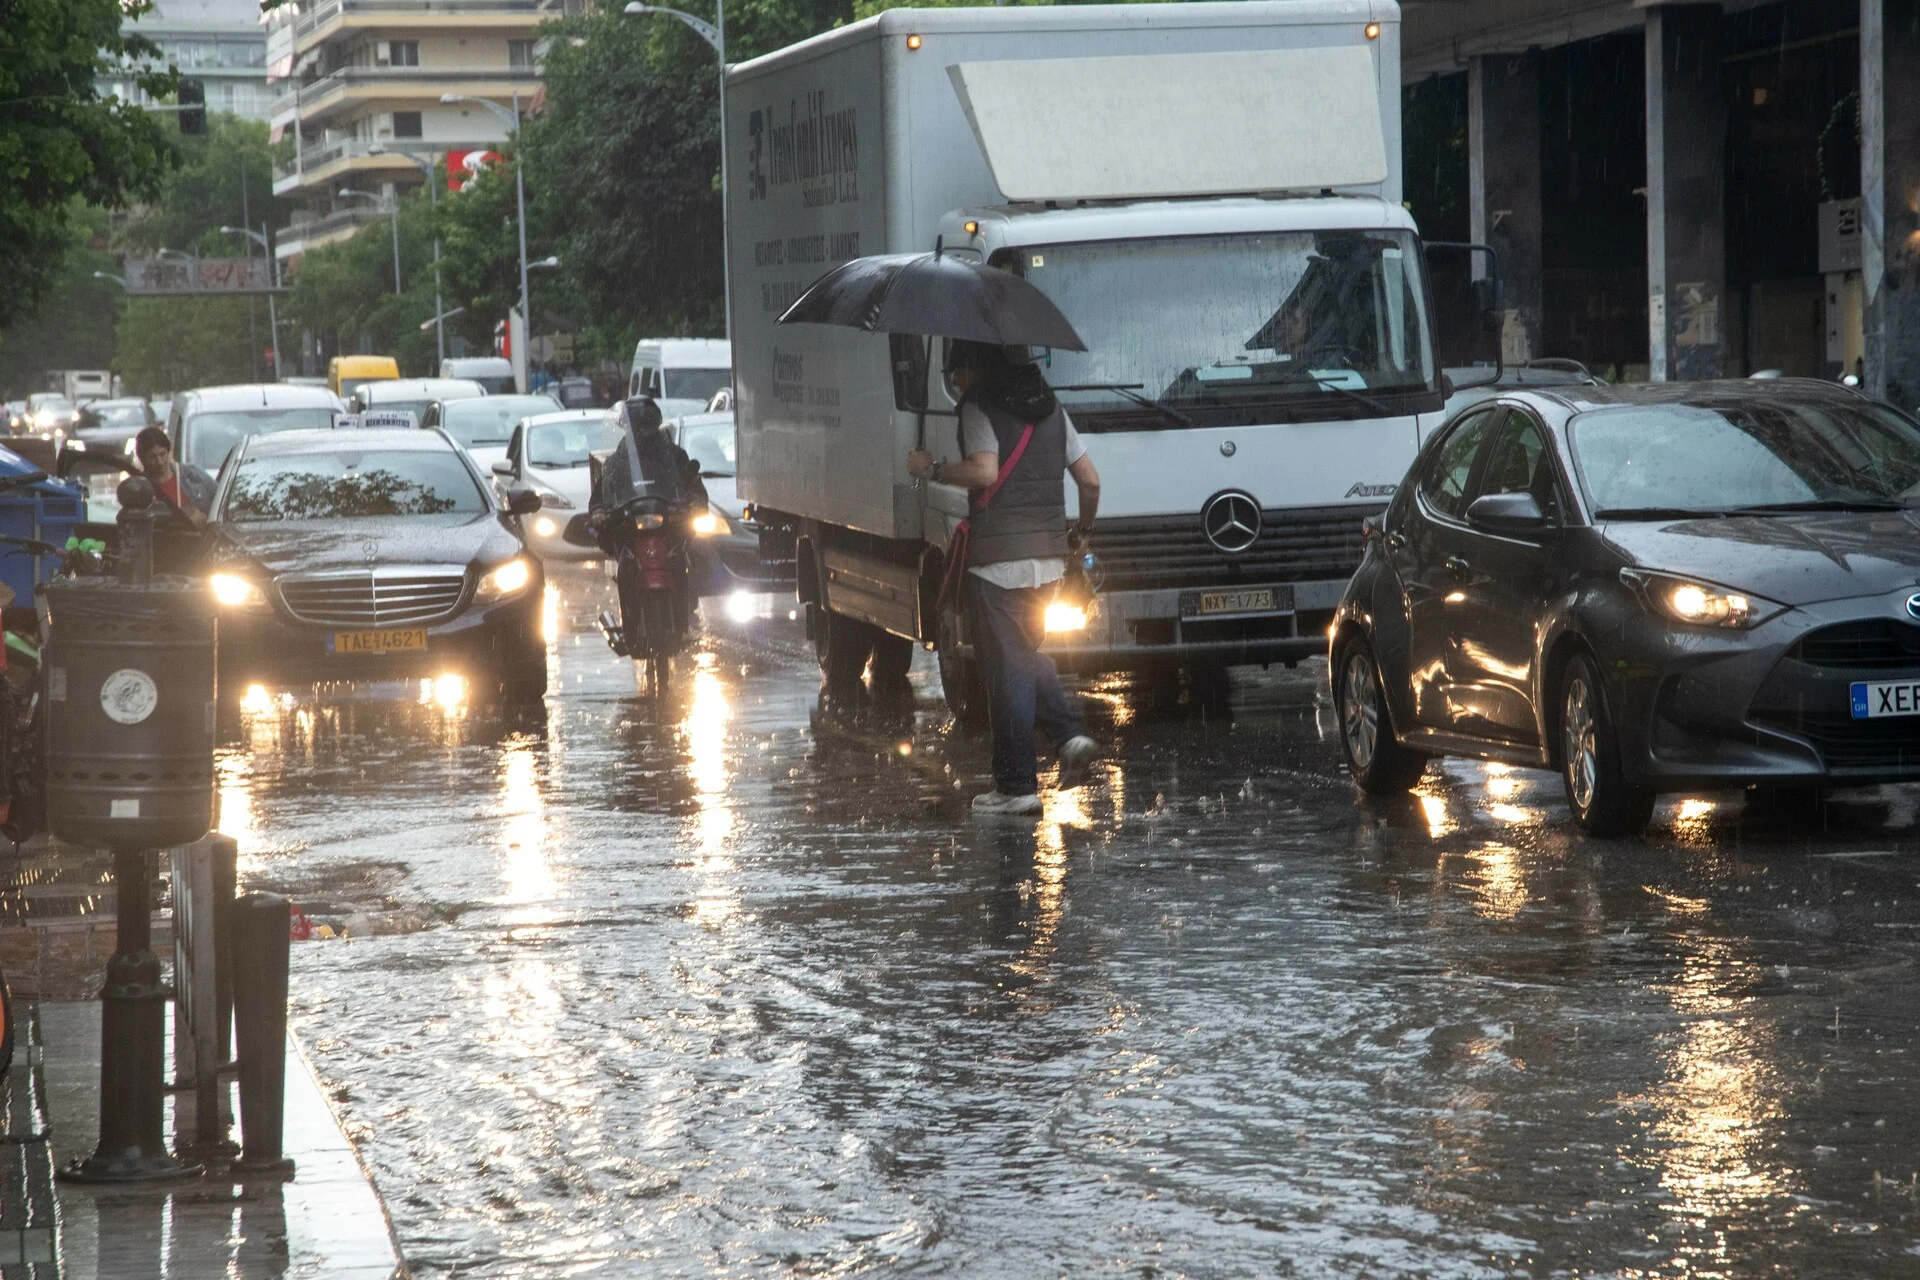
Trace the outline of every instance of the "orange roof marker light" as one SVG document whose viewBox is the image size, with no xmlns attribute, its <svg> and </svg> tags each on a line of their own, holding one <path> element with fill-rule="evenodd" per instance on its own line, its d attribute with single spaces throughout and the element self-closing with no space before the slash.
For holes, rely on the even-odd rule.
<svg viewBox="0 0 1920 1280">
<path fill-rule="evenodd" d="M 906 38 L 906 46 L 911 51 L 918 51 L 922 46 L 923 40 L 919 34 L 909 34 Z"/>
<path fill-rule="evenodd" d="M 1381 32 L 1380 24 L 1373 22 L 1369 22 L 1365 28 L 1365 36 L 1370 40 L 1378 38 Z"/>
</svg>

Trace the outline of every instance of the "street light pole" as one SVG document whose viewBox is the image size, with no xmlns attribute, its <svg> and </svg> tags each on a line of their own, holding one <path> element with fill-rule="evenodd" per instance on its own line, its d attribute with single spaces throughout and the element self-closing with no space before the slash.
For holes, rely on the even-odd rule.
<svg viewBox="0 0 1920 1280">
<path fill-rule="evenodd" d="M 438 357 L 442 365 L 446 359 L 441 272 L 441 240 L 437 230 L 437 217 L 433 251 L 435 290 L 435 326 Z M 373 148 L 369 154 L 395 156 L 406 160 L 421 168 L 426 176 L 431 208 L 437 208 L 438 169 L 433 161 L 423 159 L 410 153 L 383 148 Z"/>
<path fill-rule="evenodd" d="M 712 24 L 676 8 L 645 4 L 635 0 L 624 7 L 623 13 L 628 16 L 663 14 L 681 21 L 707 42 L 716 52 L 719 65 L 719 157 L 721 170 L 723 243 L 722 250 L 725 337 L 731 341 L 731 301 L 729 249 L 729 175 L 727 159 L 726 85 L 727 63 L 725 45 L 725 0 L 716 0 L 716 24 Z"/>
<path fill-rule="evenodd" d="M 524 155 L 520 141 L 521 121 L 517 87 L 513 92 L 513 105 L 511 111 L 488 99 L 452 93 L 444 93 L 440 100 L 443 104 L 467 102 L 483 106 L 511 125 L 514 133 L 516 154 L 515 160 L 518 233 L 520 269 L 520 308 L 523 324 L 521 344 L 515 359 L 522 369 L 528 368 L 528 359 L 524 349 L 530 341 L 531 323 L 528 296 L 525 202 L 524 197 Z M 527 390 L 526 379 L 523 374 L 518 380 L 518 390 L 524 394 Z"/>
<path fill-rule="evenodd" d="M 389 202 L 383 201 L 381 197 L 373 193 L 352 189 L 341 188 L 337 193 L 340 198 L 355 197 L 365 198 L 377 203 L 388 203 L 392 229 L 392 243 L 394 278 L 394 291 L 397 295 L 402 292 L 400 258 L 397 223 L 398 203 L 397 198 Z"/>
<path fill-rule="evenodd" d="M 269 283 L 268 302 L 275 381 L 281 381 L 284 376 L 279 342 L 276 300 L 274 291 L 279 284 L 277 265 L 270 242 L 264 233 L 266 224 L 262 223 L 263 232 L 256 232 L 244 227 L 223 226 L 218 229 L 224 234 L 238 234 L 259 245 L 266 257 L 269 268 Z"/>
</svg>

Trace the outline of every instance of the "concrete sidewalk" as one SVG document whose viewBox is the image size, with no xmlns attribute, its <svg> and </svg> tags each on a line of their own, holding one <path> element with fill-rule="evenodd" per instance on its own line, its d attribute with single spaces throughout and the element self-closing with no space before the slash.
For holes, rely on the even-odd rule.
<svg viewBox="0 0 1920 1280">
<path fill-rule="evenodd" d="M 289 1036 L 286 1078 L 285 1154 L 296 1162 L 296 1177 L 290 1182 L 235 1182 L 224 1170 L 171 1182 L 113 1186 L 58 1183 L 60 1275 L 68 1280 L 158 1280 L 201 1276 L 243 1280 L 289 1277 L 303 1280 L 391 1280 L 405 1275 L 382 1202 L 351 1144 L 341 1130 L 297 1044 Z M 56 1167 L 91 1154 L 97 1140 L 101 1005 L 97 1002 L 50 1002 L 39 1005 L 49 1114 Z M 168 1133 L 176 1132 L 170 1099 Z"/>
</svg>

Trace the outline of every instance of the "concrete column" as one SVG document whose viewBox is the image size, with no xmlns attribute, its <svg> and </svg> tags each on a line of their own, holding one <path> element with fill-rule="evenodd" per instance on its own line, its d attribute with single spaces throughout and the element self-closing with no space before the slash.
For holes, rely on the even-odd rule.
<svg viewBox="0 0 1920 1280">
<path fill-rule="evenodd" d="M 1502 357 L 1507 364 L 1522 364 L 1546 353 L 1543 348 L 1542 222 L 1540 181 L 1541 135 L 1537 58 L 1534 54 L 1476 56 L 1470 59 L 1468 86 L 1469 196 L 1472 241 L 1490 245 L 1498 255 L 1503 308 Z M 1485 258 L 1475 255 L 1474 277 L 1484 275 Z"/>
<path fill-rule="evenodd" d="M 1920 406 L 1920 74 L 1920 0 L 1861 0 L 1862 268 L 1865 308 L 1864 344 L 1866 389 L 1909 411 Z"/>
<path fill-rule="evenodd" d="M 1648 8 L 1645 33 L 1646 79 L 1650 377 L 1655 381 L 1717 378 L 1723 372 L 1723 295 L 1725 287 L 1724 188 L 1726 111 L 1720 88 L 1719 5 L 1667 4 Z"/>
</svg>

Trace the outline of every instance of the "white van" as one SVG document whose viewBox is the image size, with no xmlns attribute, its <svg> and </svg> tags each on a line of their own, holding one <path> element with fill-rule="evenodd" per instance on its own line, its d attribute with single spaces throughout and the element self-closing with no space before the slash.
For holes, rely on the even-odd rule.
<svg viewBox="0 0 1920 1280">
<path fill-rule="evenodd" d="M 511 393 L 516 390 L 513 367 L 510 361 L 503 357 L 468 357 L 443 359 L 439 374 L 442 379 L 465 379 L 479 382 L 489 394 Z"/>
<path fill-rule="evenodd" d="M 715 392 L 732 384 L 730 343 L 721 339 L 657 339 L 642 339 L 636 347 L 629 387 L 629 396 L 648 395 L 656 400 L 665 419 L 702 412 Z"/>
</svg>

